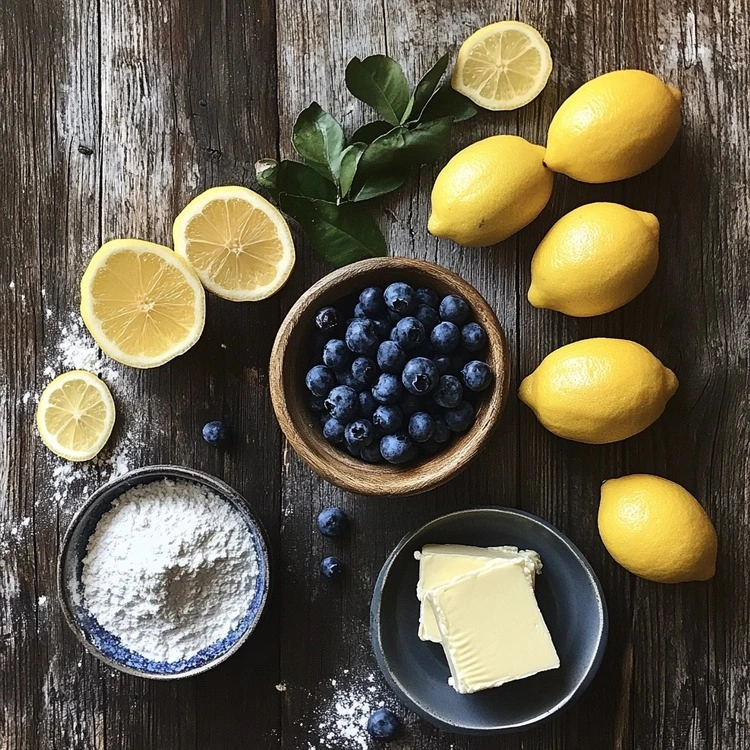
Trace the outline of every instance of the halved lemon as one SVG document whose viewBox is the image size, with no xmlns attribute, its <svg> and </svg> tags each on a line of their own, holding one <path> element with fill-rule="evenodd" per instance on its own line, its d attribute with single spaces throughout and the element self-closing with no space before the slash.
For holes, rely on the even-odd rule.
<svg viewBox="0 0 750 750">
<path fill-rule="evenodd" d="M 239 186 L 223 186 L 210 189 L 197 196 L 182 211 L 174 222 L 173 235 L 175 251 L 189 261 L 206 288 L 223 298 L 234 301 L 259 301 L 272 295 L 284 285 L 292 271 L 295 263 L 295 249 L 290 230 L 281 212 L 260 195 L 247 188 Z"/>
<path fill-rule="evenodd" d="M 104 382 L 88 371 L 74 370 L 60 375 L 47 385 L 40 398 L 36 413 L 36 421 L 41 439 L 52 452 L 68 460 L 77 462 L 90 460 L 100 452 L 109 438 L 115 422 L 115 406 L 111 393 Z"/>
<path fill-rule="evenodd" d="M 479 29 L 461 45 L 451 79 L 452 87 L 469 98 L 479 106 L 491 110 L 513 110 L 528 104 L 542 91 L 546 84 L 552 69 L 552 59 L 548 45 L 536 29 L 526 24 L 515 21 L 502 21 Z"/>
<path fill-rule="evenodd" d="M 81 315 L 87 328 L 104 353 L 116 361 L 136 368 L 149 368 L 161 365 L 186 351 L 198 341 L 205 323 L 205 293 L 198 277 L 186 261 L 168 248 L 153 243 L 131 239 L 118 239 L 106 243 L 94 254 L 81 280 Z"/>
</svg>

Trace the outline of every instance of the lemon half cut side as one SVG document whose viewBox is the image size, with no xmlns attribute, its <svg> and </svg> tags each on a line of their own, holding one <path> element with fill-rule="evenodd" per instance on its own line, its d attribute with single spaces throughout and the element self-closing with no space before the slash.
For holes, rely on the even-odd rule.
<svg viewBox="0 0 750 750">
<path fill-rule="evenodd" d="M 93 256 L 81 280 L 81 314 L 86 327 L 105 354 L 117 361 L 136 368 L 149 368 L 159 366 L 184 353 L 198 341 L 205 323 L 205 293 L 198 277 L 186 261 L 167 247 L 135 239 L 118 239 L 105 243 Z"/>
<path fill-rule="evenodd" d="M 526 24 L 515 21 L 502 21 L 481 28 L 469 37 L 461 46 L 451 79 L 452 88 L 469 98 L 477 105 L 490 110 L 514 110 L 531 102 L 544 88 L 552 70 L 552 60 L 549 47 L 537 30 Z"/>
<path fill-rule="evenodd" d="M 209 189 L 197 196 L 182 211 L 174 222 L 173 235 L 175 251 L 190 263 L 206 288 L 220 297 L 233 301 L 259 301 L 269 297 L 283 287 L 295 266 L 295 248 L 289 227 L 280 211 L 259 194 L 243 186 L 223 186 Z"/>
<path fill-rule="evenodd" d="M 76 462 L 91 460 L 100 452 L 110 437 L 115 421 L 115 405 L 107 385 L 95 375 L 87 371 L 75 370 L 59 375 L 45 388 L 40 398 L 36 413 L 36 421 L 41 439 L 52 452 L 65 459 Z"/>
</svg>

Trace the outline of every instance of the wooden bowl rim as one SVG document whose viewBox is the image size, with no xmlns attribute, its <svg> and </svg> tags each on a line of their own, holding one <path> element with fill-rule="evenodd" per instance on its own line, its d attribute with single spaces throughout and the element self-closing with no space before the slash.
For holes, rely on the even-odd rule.
<svg viewBox="0 0 750 750">
<path fill-rule="evenodd" d="M 315 283 L 304 292 L 290 309 L 279 328 L 271 353 L 269 368 L 269 381 L 272 404 L 282 432 L 299 456 L 322 478 L 348 492 L 371 496 L 411 495 L 434 489 L 455 477 L 481 452 L 495 428 L 507 401 L 510 377 L 509 357 L 504 331 L 493 310 L 479 292 L 467 281 L 445 267 L 426 261 L 400 257 L 388 257 L 363 260 L 333 271 Z M 426 278 L 439 281 L 440 286 L 447 280 L 455 292 L 467 299 L 475 316 L 484 320 L 488 339 L 488 359 L 492 361 L 495 378 L 490 395 L 478 412 L 478 417 L 472 427 L 445 450 L 433 457 L 409 467 L 365 463 L 330 445 L 321 436 L 314 446 L 301 434 L 297 424 L 304 414 L 292 415 L 289 409 L 284 377 L 289 342 L 305 314 L 321 297 L 333 292 L 343 283 L 372 272 L 400 270 L 413 274 L 423 274 Z"/>
</svg>

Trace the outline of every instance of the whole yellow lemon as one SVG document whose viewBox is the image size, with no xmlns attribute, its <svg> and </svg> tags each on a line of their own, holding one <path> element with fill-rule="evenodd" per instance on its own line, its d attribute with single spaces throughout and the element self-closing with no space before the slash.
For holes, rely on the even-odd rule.
<svg viewBox="0 0 750 750">
<path fill-rule="evenodd" d="M 605 314 L 631 301 L 645 288 L 654 275 L 658 262 L 659 222 L 654 214 L 634 210 L 618 204 L 601 202 L 582 206 L 568 213 L 555 223 L 536 250 L 531 262 L 531 283 L 528 293 L 529 302 L 535 307 L 552 309 L 572 316 L 585 317 Z"/>
<path fill-rule="evenodd" d="M 565 100 L 553 118 L 549 128 L 545 161 L 549 168 L 583 182 L 602 183 L 625 179 L 647 170 L 663 158 L 677 135 L 680 125 L 681 93 L 652 74 L 638 70 L 621 70 L 602 75 L 586 83 Z"/>
<path fill-rule="evenodd" d="M 545 207 L 552 193 L 553 173 L 543 165 L 545 149 L 513 135 L 498 135 L 478 141 L 456 154 L 441 171 L 435 181 L 431 197 L 432 209 L 428 225 L 429 232 L 436 236 L 451 239 L 462 246 L 486 246 L 500 242 L 529 224 Z"/>
<path fill-rule="evenodd" d="M 646 429 L 662 414 L 667 402 L 679 386 L 676 376 L 643 346 L 628 340 L 609 338 L 591 338 L 569 344 L 550 353 L 533 372 L 522 381 L 519 391 L 519 398 L 533 410 L 540 422 L 549 430 L 560 437 L 591 444 L 604 444 L 626 439 Z"/>
<path fill-rule="evenodd" d="M 713 524 L 696 498 L 681 486 L 661 477 L 644 474 L 636 474 L 606 481 L 602 486 L 598 520 L 598 526 L 603 543 L 614 559 L 631 573 L 652 581 L 667 583 L 708 580 L 715 575 L 717 551 L 717 536 Z"/>
</svg>

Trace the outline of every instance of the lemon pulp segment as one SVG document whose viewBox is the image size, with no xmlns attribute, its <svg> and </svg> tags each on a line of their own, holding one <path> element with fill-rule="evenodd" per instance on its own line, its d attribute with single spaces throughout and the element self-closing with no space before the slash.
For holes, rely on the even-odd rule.
<svg viewBox="0 0 750 750">
<path fill-rule="evenodd" d="M 98 377 L 86 371 L 72 371 L 60 375 L 46 387 L 40 399 L 36 415 L 40 435 L 46 446 L 56 454 L 71 461 L 83 461 L 91 459 L 103 448 L 110 436 L 115 420 L 115 406 L 109 389 Z"/>
<path fill-rule="evenodd" d="M 183 353 L 197 341 L 203 328 L 205 317 L 205 296 L 199 280 L 187 263 L 168 248 L 139 240 L 115 240 L 104 245 L 93 257 L 82 280 L 81 288 L 82 294 L 81 309 L 83 320 L 94 338 L 107 355 L 124 364 L 142 368 L 158 366 Z"/>
<path fill-rule="evenodd" d="M 208 190 L 193 200 L 180 214 L 175 222 L 173 233 L 176 251 L 188 260 L 208 289 L 221 297 L 236 301 L 255 301 L 266 298 L 280 289 L 290 274 L 295 262 L 295 251 L 289 228 L 280 212 L 261 196 L 246 188 L 237 186 L 227 186 Z"/>
<path fill-rule="evenodd" d="M 552 61 L 548 45 L 536 30 L 525 24 L 513 21 L 502 21 L 480 29 L 468 38 L 461 47 L 452 78 L 453 87 L 470 98 L 478 105 L 491 110 L 506 110 L 515 109 L 528 103 L 540 93 L 546 84 L 552 68 Z"/>
</svg>

